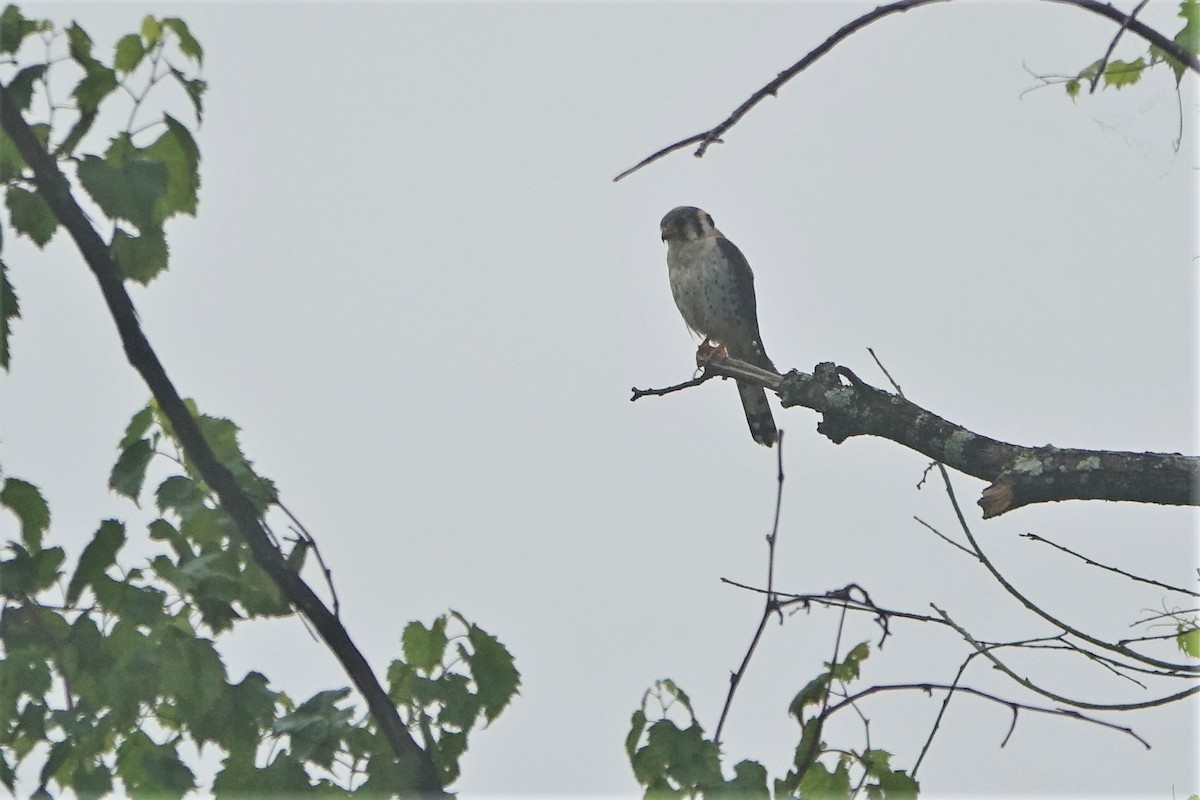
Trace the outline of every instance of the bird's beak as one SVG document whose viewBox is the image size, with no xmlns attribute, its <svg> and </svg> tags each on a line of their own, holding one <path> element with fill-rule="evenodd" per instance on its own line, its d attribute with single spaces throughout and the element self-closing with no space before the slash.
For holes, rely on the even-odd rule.
<svg viewBox="0 0 1200 800">
<path fill-rule="evenodd" d="M 665 241 L 672 235 L 674 234 L 674 227 L 668 224 L 664 224 L 660 226 L 661 236 L 662 240 Z"/>
</svg>

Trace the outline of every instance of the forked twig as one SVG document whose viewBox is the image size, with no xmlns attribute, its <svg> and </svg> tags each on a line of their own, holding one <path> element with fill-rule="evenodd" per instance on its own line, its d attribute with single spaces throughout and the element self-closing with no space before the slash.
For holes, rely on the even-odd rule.
<svg viewBox="0 0 1200 800">
<path fill-rule="evenodd" d="M 777 494 L 772 531 L 766 536 L 768 548 L 768 567 L 767 586 L 763 611 L 749 646 L 737 670 L 730 677 L 730 685 L 712 741 L 719 746 L 721 742 L 721 734 L 730 710 L 734 696 L 747 670 L 751 659 L 763 634 L 767 623 L 773 613 L 778 613 L 779 603 L 773 589 L 775 549 L 779 525 L 784 482 L 783 455 L 784 431 L 780 429 L 777 444 Z"/>
</svg>

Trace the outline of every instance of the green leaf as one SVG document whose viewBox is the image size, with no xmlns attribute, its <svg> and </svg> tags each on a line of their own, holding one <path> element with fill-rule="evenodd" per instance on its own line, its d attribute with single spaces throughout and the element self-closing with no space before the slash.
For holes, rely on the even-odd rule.
<svg viewBox="0 0 1200 800">
<path fill-rule="evenodd" d="M 41 195 L 16 186 L 8 186 L 6 194 L 6 204 L 9 210 L 11 224 L 17 232 L 28 237 L 40 248 L 49 242 L 58 226 L 58 222 L 52 211 Z"/>
<path fill-rule="evenodd" d="M 794 698 L 789 706 L 788 713 L 802 721 L 804 708 L 810 705 L 820 705 L 823 701 L 829 686 L 830 673 L 822 673 L 807 684 Z"/>
<path fill-rule="evenodd" d="M 674 722 L 665 719 L 651 724 L 647 737 L 647 748 L 656 751 L 665 762 L 665 773 L 686 789 L 708 784 L 715 784 L 723 781 L 720 771 L 719 752 L 715 744 L 704 737 L 701 727 L 695 722 L 685 729 L 680 729 Z"/>
<path fill-rule="evenodd" d="M 191 34 L 186 24 L 182 19 L 172 17 L 162 19 L 162 26 L 172 31 L 179 38 L 179 48 L 181 53 L 201 64 L 203 60 L 203 51 L 199 43 Z"/>
<path fill-rule="evenodd" d="M 198 715 L 191 723 L 191 731 L 199 743 L 215 741 L 230 753 L 239 749 L 253 753 L 274 721 L 277 693 L 270 690 L 267 678 L 260 673 L 251 671 L 239 684 L 227 685 L 220 694 L 220 700 L 202 715 Z"/>
<path fill-rule="evenodd" d="M 889 772 L 879 776 L 878 783 L 886 800 L 916 800 L 919 793 L 919 782 L 901 770 Z"/>
<path fill-rule="evenodd" d="M 729 793 L 722 792 L 722 796 L 729 796 L 738 800 L 770 800 L 770 792 L 767 786 L 767 769 L 757 762 L 749 760 L 743 760 L 734 766 L 735 777 L 727 785 Z"/>
<path fill-rule="evenodd" d="M 154 452 L 148 439 L 139 439 L 121 451 L 120 455 L 111 472 L 108 486 L 114 491 L 137 502 L 143 486 L 146 471 Z"/>
<path fill-rule="evenodd" d="M 799 784 L 799 789 L 802 797 L 814 800 L 847 800 L 850 796 L 850 783 L 848 770 L 844 761 L 840 761 L 835 769 L 831 772 L 821 762 L 816 761 L 809 766 Z"/>
<path fill-rule="evenodd" d="M 107 159 L 88 154 L 84 156 L 78 165 L 77 174 L 84 188 L 105 214 L 112 219 L 124 219 L 134 224 L 141 230 L 157 227 L 153 210 L 167 190 L 167 171 L 160 161 L 133 157 L 121 166 L 115 166 Z M 118 136 L 110 149 L 110 159 L 123 160 L 123 138 Z"/>
<path fill-rule="evenodd" d="M 32 100 L 34 83 L 43 78 L 47 68 L 45 64 L 38 64 L 23 68 L 12 78 L 8 85 L 8 90 L 14 105 L 21 111 L 29 110 Z"/>
<path fill-rule="evenodd" d="M 83 28 L 73 21 L 66 31 L 70 57 L 78 62 L 83 62 L 92 59 L 91 50 L 92 52 L 93 41 Z"/>
<path fill-rule="evenodd" d="M 891 752 L 877 749 L 868 749 L 862 754 L 861 759 L 866 772 L 868 776 L 875 777 L 881 774 L 891 772 L 890 765 Z"/>
<path fill-rule="evenodd" d="M 9 477 L 0 491 L 0 505 L 9 508 L 17 517 L 21 524 L 21 538 L 28 549 L 34 551 L 41 550 L 42 538 L 50 523 L 50 512 L 47 504 L 37 487 L 23 480 Z"/>
<path fill-rule="evenodd" d="M 798 770 L 804 771 L 820 754 L 823 744 L 820 740 L 822 729 L 822 719 L 818 716 L 804 723 L 800 740 L 795 751 L 793 763 Z"/>
<path fill-rule="evenodd" d="M 146 54 L 146 50 L 139 35 L 134 33 L 123 35 L 116 44 L 113 65 L 117 71 L 127 73 L 133 71 L 139 65 Z"/>
<path fill-rule="evenodd" d="M 447 619 L 444 615 L 438 617 L 430 628 L 426 628 L 420 621 L 410 622 L 404 629 L 401 639 L 404 658 L 414 669 L 430 674 L 441 662 L 448 640 L 445 632 Z"/>
<path fill-rule="evenodd" d="M 1077 98 L 1081 87 L 1080 81 L 1077 77 L 1076 79 L 1072 79 L 1066 82 L 1065 89 L 1068 96 L 1073 99 Z"/>
<path fill-rule="evenodd" d="M 26 36 L 36 31 L 38 26 L 35 21 L 26 19 L 16 5 L 8 4 L 0 15 L 0 53 L 15 54 Z"/>
<path fill-rule="evenodd" d="M 179 759 L 176 744 L 156 744 L 144 731 L 134 731 L 118 746 L 116 765 L 118 774 L 133 797 L 165 794 L 179 797 L 196 787 L 194 773 Z"/>
<path fill-rule="evenodd" d="M 97 111 L 93 111 L 81 113 L 62 141 L 55 150 L 55 155 L 59 158 L 72 155 L 82 138 L 91 128 L 98 115 Z"/>
<path fill-rule="evenodd" d="M 832 666 L 833 677 L 840 681 L 851 681 L 859 677 L 861 662 L 867 659 L 870 653 L 870 648 L 868 642 L 861 642 L 848 652 L 841 663 Z"/>
<path fill-rule="evenodd" d="M 280 718 L 273 724 L 273 732 L 279 735 L 289 735 L 291 742 L 291 752 L 298 758 L 328 768 L 332 763 L 353 712 L 337 708 L 336 703 L 348 696 L 350 689 L 322 691 L 304 702 L 295 711 Z"/>
<path fill-rule="evenodd" d="M 1113 60 L 1107 66 L 1104 73 L 1104 82 L 1106 87 L 1111 86 L 1119 89 L 1137 82 L 1146 66 L 1145 58 L 1139 58 L 1131 63 L 1119 60 Z"/>
<path fill-rule="evenodd" d="M 153 421 L 153 408 L 148 404 L 132 416 L 118 445 L 119 449 L 124 450 L 145 436 Z"/>
<path fill-rule="evenodd" d="M 199 150 L 189 130 L 168 114 L 163 114 L 167 130 L 150 145 L 141 151 L 141 156 L 160 163 L 165 170 L 165 190 L 158 199 L 154 211 L 154 221 L 162 222 L 179 212 L 194 216 L 196 211 L 200 180 L 198 170 L 200 157 Z"/>
<path fill-rule="evenodd" d="M 0 751 L 0 781 L 15 797 L 15 787 L 16 777 L 15 772 L 2 751 Z"/>
<path fill-rule="evenodd" d="M 129 624 L 152 626 L 158 623 L 164 615 L 165 592 L 148 586 L 134 586 L 127 582 L 114 580 L 106 575 L 97 575 L 91 580 L 92 590 L 100 606 L 122 616 Z"/>
<path fill-rule="evenodd" d="M 173 511 L 186 521 L 203 510 L 207 510 L 204 504 L 204 495 L 193 479 L 184 476 L 176 475 L 167 478 L 160 484 L 156 491 L 156 503 L 160 511 L 164 513 L 169 510 Z"/>
<path fill-rule="evenodd" d="M 123 523 L 112 519 L 103 521 L 93 538 L 84 549 L 75 572 L 70 581 L 67 592 L 67 603 L 72 606 L 76 604 L 84 588 L 91 584 L 93 580 L 102 575 L 114 564 L 116 554 L 125 542 L 125 532 Z"/>
<path fill-rule="evenodd" d="M 626 737 L 625 746 L 628 757 L 632 759 L 637 749 L 637 746 L 646 727 L 647 723 L 647 718 L 644 710 L 638 709 L 633 714 L 631 718 L 630 730 Z"/>
<path fill-rule="evenodd" d="M 65 559 L 65 552 L 59 547 L 37 550 L 33 554 L 16 544 L 10 544 L 10 548 L 15 554 L 14 558 L 0 563 L 0 595 L 8 596 L 35 595 L 53 585 L 61 575 L 58 569 Z"/>
<path fill-rule="evenodd" d="M 8 278 L 6 265 L 0 259 L 0 368 L 7 370 L 10 363 L 10 348 L 9 341 L 11 334 L 11 325 L 10 321 L 20 317 L 20 312 L 18 298 Z"/>
<path fill-rule="evenodd" d="M 1180 5 L 1180 10 L 1178 16 L 1184 19 L 1184 25 L 1173 39 L 1179 45 L 1188 52 L 1195 54 L 1200 54 L 1200 3 L 1195 0 L 1183 0 Z M 1181 83 L 1182 79 L 1188 68 L 1184 63 L 1159 48 L 1151 46 L 1151 57 L 1162 57 L 1168 62 L 1175 74 L 1177 86 Z"/>
<path fill-rule="evenodd" d="M 79 62 L 84 66 L 85 74 L 76 85 L 72 92 L 81 113 L 86 114 L 96 112 L 102 100 L 117 88 L 118 84 L 116 73 L 112 69 L 93 59 L 89 59 Z"/>
<path fill-rule="evenodd" d="M 1179 649 L 1192 658 L 1200 658 L 1200 628 L 1194 626 L 1188 627 L 1180 624 L 1177 629 L 1178 633 L 1176 639 Z"/>
<path fill-rule="evenodd" d="M 20 177 L 25 166 L 25 162 L 7 134 L 0 130 L 0 182 L 8 183 Z"/>
<path fill-rule="evenodd" d="M 146 42 L 146 48 L 148 49 L 156 45 L 161 37 L 162 26 L 158 19 L 148 14 L 142 21 L 140 31 L 143 38 Z"/>
<path fill-rule="evenodd" d="M 192 102 L 198 122 L 203 119 L 203 96 L 207 89 L 207 84 L 204 80 L 197 78 L 189 78 L 181 71 L 169 65 L 170 73 L 179 83 Z"/>
<path fill-rule="evenodd" d="M 521 681 L 511 653 L 497 639 L 473 623 L 468 630 L 468 639 L 474 651 L 469 660 L 472 676 L 478 688 L 478 698 L 482 705 L 485 718 L 488 722 L 493 721 L 517 693 Z"/>
<path fill-rule="evenodd" d="M 167 268 L 169 251 L 163 231 L 156 227 L 144 228 L 140 236 L 130 235 L 120 228 L 116 228 L 111 248 L 111 253 L 120 270 L 122 277 L 146 285 Z"/>
<path fill-rule="evenodd" d="M 458 779 L 460 775 L 459 760 L 467 748 L 467 735 L 459 732 L 442 733 L 437 741 L 431 748 L 431 757 L 441 776 L 443 784 L 447 785 Z"/>
</svg>

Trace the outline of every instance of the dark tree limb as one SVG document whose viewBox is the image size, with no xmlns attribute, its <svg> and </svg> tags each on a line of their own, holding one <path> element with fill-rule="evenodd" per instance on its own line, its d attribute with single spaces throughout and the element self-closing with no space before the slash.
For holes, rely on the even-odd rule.
<svg viewBox="0 0 1200 800">
<path fill-rule="evenodd" d="M 825 361 L 815 366 L 813 375 L 794 370 L 783 377 L 731 358 L 709 361 L 705 372 L 753 383 L 778 393 L 784 407 L 803 406 L 824 415 L 817 429 L 837 445 L 854 436 L 875 436 L 888 439 L 916 451 L 959 472 L 991 482 L 978 501 L 987 519 L 1030 504 L 1075 499 L 1143 502 L 1165 505 L 1200 505 L 1200 458 L 1171 453 L 1142 453 L 1060 448 L 1052 446 L 1026 447 L 989 438 L 948 421 L 898 395 L 865 384 L 850 370 Z"/>
<path fill-rule="evenodd" d="M 712 128 L 693 135 L 662 148 L 615 177 L 614 183 L 673 152 L 697 144 L 694 154 L 698 159 L 705 154 L 710 145 L 722 142 L 721 137 L 767 96 L 775 96 L 781 87 L 829 52 L 838 44 L 867 25 L 894 14 L 949 0 L 899 0 L 880 6 L 845 25 L 802 58 L 755 92 L 726 118 Z M 1200 59 L 1170 38 L 1108 4 L 1090 0 L 1046 0 L 1077 7 L 1108 18 L 1122 26 L 1118 35 L 1127 30 L 1141 37 L 1193 71 L 1200 73 Z"/>
<path fill-rule="evenodd" d="M 341 623 L 299 575 L 286 562 L 264 528 L 253 505 L 227 468 L 216 458 L 142 330 L 132 302 L 109 249 L 71 193 L 71 186 L 51 156 L 44 150 L 14 103 L 8 87 L 0 85 L 0 124 L 34 174 L 37 190 L 72 238 L 96 280 L 119 333 L 128 360 L 144 380 L 178 436 L 189 459 L 218 498 L 224 511 L 232 518 L 258 564 L 271 577 L 292 604 L 308 618 L 366 700 L 370 714 L 406 771 L 413 776 L 413 788 L 418 794 L 442 796 L 443 786 L 430 756 L 416 744 L 375 674 Z"/>
</svg>

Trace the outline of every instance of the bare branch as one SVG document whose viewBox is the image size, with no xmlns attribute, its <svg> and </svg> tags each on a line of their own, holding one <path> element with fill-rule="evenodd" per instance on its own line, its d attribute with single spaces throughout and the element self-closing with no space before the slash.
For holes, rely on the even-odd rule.
<svg viewBox="0 0 1200 800">
<path fill-rule="evenodd" d="M 959 524 L 976 556 L 995 579 L 1006 591 L 1026 608 L 1049 623 L 1081 640 L 1099 648 L 1113 652 L 1140 663 L 1177 673 L 1194 674 L 1200 673 L 1200 667 L 1188 664 L 1181 664 L 1164 661 L 1141 654 L 1121 644 L 1113 644 L 1089 635 L 1063 622 L 1050 614 L 1029 599 L 1007 580 L 983 552 L 965 519 L 945 467 L 939 463 L 938 469 L 943 479 L 947 493 Z"/>
<path fill-rule="evenodd" d="M 678 391 L 717 376 L 733 378 L 777 392 L 784 407 L 801 406 L 820 412 L 824 417 L 817 429 L 837 445 L 855 436 L 876 436 L 894 441 L 965 474 L 991 482 L 979 499 L 985 520 L 1029 504 L 1075 499 L 1143 502 L 1167 505 L 1200 505 L 1200 458 L 1171 453 L 1143 453 L 1050 447 L 1026 447 L 993 439 L 954 424 L 898 395 L 867 385 L 848 369 L 826 361 L 816 365 L 811 375 L 794 370 L 783 376 L 728 357 L 704 362 L 702 378 L 663 390 L 634 390 L 634 397 Z"/>
<path fill-rule="evenodd" d="M 1148 701 L 1121 704 L 1097 703 L 1072 699 L 1040 687 L 1028 679 L 1018 675 L 991 652 L 992 648 L 985 646 L 972 637 L 970 633 L 957 624 L 941 609 L 931 603 L 932 608 L 952 627 L 981 655 L 988 659 L 997 669 L 1022 686 L 1051 700 L 1080 708 L 1096 710 L 1122 711 L 1137 710 L 1170 704 L 1200 692 L 1200 686 L 1193 686 L 1180 692 Z"/>
<path fill-rule="evenodd" d="M 772 614 L 778 612 L 779 605 L 773 590 L 775 547 L 779 525 L 784 483 L 783 458 L 783 437 L 784 431 L 780 430 L 777 443 L 777 494 L 772 531 L 766 536 L 768 548 L 768 564 L 767 585 L 763 611 L 754 635 L 738 669 L 730 677 L 730 685 L 713 738 L 714 744 L 720 746 L 722 730 L 730 710 L 735 693 L 745 674 L 751 659 Z"/>
<path fill-rule="evenodd" d="M 631 402 L 647 396 L 661 396 L 692 387 L 697 386 L 716 376 L 707 372 L 698 377 L 682 383 L 659 389 L 652 388 L 648 389 L 639 389 L 632 386 L 632 390 Z"/>
<path fill-rule="evenodd" d="M 775 78 L 755 92 L 725 119 L 709 130 L 682 139 L 659 150 L 618 175 L 613 180 L 618 181 L 669 154 L 697 143 L 696 158 L 703 157 L 710 145 L 722 141 L 721 137 L 766 97 L 776 95 L 781 87 L 829 52 L 838 44 L 867 25 L 894 14 L 949 0 L 898 0 L 878 7 L 845 25 L 798 61 L 778 74 Z M 1194 72 L 1200 72 L 1200 59 L 1170 38 L 1108 4 L 1090 0 L 1046 0 L 1074 6 L 1107 17 L 1162 50 Z"/>
<path fill-rule="evenodd" d="M 1159 581 L 1138 576 L 1118 568 L 1099 563 L 1083 555 L 1034 533 L 1025 533 L 1020 536 L 1033 541 L 1045 543 L 1057 549 L 1082 560 L 1089 565 L 1119 574 L 1132 580 L 1159 587 L 1174 592 L 1189 595 L 1195 597 L 1200 597 L 1200 592 L 1182 588 L 1163 583 Z"/>
<path fill-rule="evenodd" d="M 1130 728 L 1087 716 L 1072 709 L 1039 707 L 1005 699 L 987 692 L 970 687 L 927 683 L 911 684 L 875 685 L 852 695 L 827 710 L 825 716 L 830 716 L 845 707 L 869 695 L 893 691 L 920 691 L 930 694 L 935 691 L 943 691 L 960 693 L 982 698 L 1007 707 L 1013 712 L 1015 726 L 1015 716 L 1020 711 L 1026 711 L 1054 716 L 1060 716 L 1087 722 L 1127 734 L 1150 750 L 1150 744 Z M 1001 745 L 1007 742 L 1012 732 L 1011 726 Z"/>
</svg>

